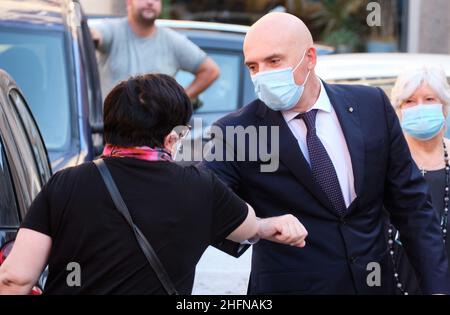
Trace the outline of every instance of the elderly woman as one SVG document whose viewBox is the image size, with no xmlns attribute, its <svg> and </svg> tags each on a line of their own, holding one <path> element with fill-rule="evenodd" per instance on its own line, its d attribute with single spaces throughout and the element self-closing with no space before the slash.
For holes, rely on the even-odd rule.
<svg viewBox="0 0 450 315">
<path fill-rule="evenodd" d="M 442 69 L 426 67 L 402 74 L 397 80 L 391 96 L 392 103 L 396 110 L 413 158 L 418 167 L 428 183 L 432 204 L 441 223 L 442 239 L 445 244 L 448 256 L 450 257 L 450 240 L 448 240 L 448 218 L 449 202 L 450 172 L 449 157 L 450 141 L 444 137 L 446 129 L 446 119 L 450 102 L 450 88 L 445 74 Z M 395 276 L 398 282 L 398 287 L 406 292 L 417 293 L 417 283 L 413 272 L 401 249 L 396 259 L 398 271 Z M 393 240 L 395 232 L 391 227 L 389 231 L 389 243 L 393 246 Z"/>
<path fill-rule="evenodd" d="M 258 237 L 300 247 L 305 246 L 306 230 L 294 216 L 285 216 L 257 220 L 253 210 L 211 174 L 189 167 L 184 168 L 172 162 L 172 154 L 185 131 L 193 110 L 188 97 L 173 78 L 163 75 L 148 75 L 132 78 L 117 85 L 106 98 L 104 106 L 104 134 L 106 142 L 103 159 L 113 178 L 135 224 L 154 249 L 176 290 L 181 294 L 191 294 L 196 264 L 208 246 L 229 239 L 239 242 Z M 56 173 L 34 201 L 22 224 L 12 251 L 0 269 L 0 294 L 27 294 L 37 281 L 44 267 L 48 264 L 49 272 L 44 294 L 164 294 L 163 283 L 152 268 L 134 231 L 118 210 L 99 171 L 94 163 L 88 163 Z"/>
</svg>

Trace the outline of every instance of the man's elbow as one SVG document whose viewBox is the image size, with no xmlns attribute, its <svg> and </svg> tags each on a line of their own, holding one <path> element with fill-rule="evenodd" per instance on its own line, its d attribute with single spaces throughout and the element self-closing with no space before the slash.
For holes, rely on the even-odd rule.
<svg viewBox="0 0 450 315">
<path fill-rule="evenodd" d="M 216 65 L 213 61 L 213 64 L 210 71 L 211 71 L 210 78 L 211 76 L 212 82 L 213 82 L 217 80 L 219 78 L 220 74 L 220 69 L 217 64 Z"/>
<path fill-rule="evenodd" d="M 211 83 L 218 79 L 220 75 L 220 69 L 218 65 L 210 58 L 208 57 L 204 62 L 204 66 L 203 68 L 205 73 L 207 77 L 209 82 Z"/>
</svg>

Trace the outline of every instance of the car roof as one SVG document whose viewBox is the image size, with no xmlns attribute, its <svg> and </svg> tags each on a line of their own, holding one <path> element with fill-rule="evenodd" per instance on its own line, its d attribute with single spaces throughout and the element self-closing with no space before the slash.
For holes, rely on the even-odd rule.
<svg viewBox="0 0 450 315">
<path fill-rule="evenodd" d="M 316 68 L 316 72 L 323 80 L 337 80 L 367 78 L 381 78 L 396 77 L 408 69 L 426 66 L 438 67 L 442 67 L 450 78 L 450 55 L 426 54 L 394 53 L 357 53 L 355 54 L 343 54 L 320 56 L 319 55 Z"/>
<path fill-rule="evenodd" d="M 237 33 L 245 35 L 250 27 L 243 25 L 230 24 L 210 22 L 197 21 L 179 20 L 161 19 L 157 19 L 156 24 L 159 26 L 174 28 L 179 29 L 201 30 L 206 31 L 225 32 L 230 33 Z"/>
<path fill-rule="evenodd" d="M 67 17 L 74 8 L 72 0 L 34 0 L 30 1 L 16 0 L 1 0 L 0 13 L 0 23 L 5 24 L 14 24 L 27 25 L 39 27 L 50 27 L 52 26 L 61 27 L 69 23 Z"/>
<path fill-rule="evenodd" d="M 240 34 L 243 38 L 250 28 L 250 26 L 233 24 L 211 22 L 197 21 L 179 20 L 161 19 L 156 20 L 157 25 L 176 29 L 185 30 L 189 30 L 192 34 L 197 31 L 213 32 L 216 34 L 211 37 L 217 36 L 217 32 L 221 33 L 236 34 Z M 317 50 L 324 54 L 334 53 L 334 48 L 330 46 L 318 44 L 316 42 L 315 46 Z"/>
<path fill-rule="evenodd" d="M 245 35 L 251 26 L 233 24 L 199 21 L 182 20 L 160 19 L 156 19 L 156 25 L 177 30 L 189 37 L 193 39 L 199 39 L 218 44 L 224 40 L 233 45 L 233 49 L 242 49 L 242 44 Z M 93 26 L 99 21 L 103 19 L 108 19 L 123 18 L 123 16 L 91 16 L 89 18 L 89 25 Z M 330 46 L 318 44 L 314 44 L 320 54 L 328 54 L 334 52 L 334 48 Z"/>
</svg>

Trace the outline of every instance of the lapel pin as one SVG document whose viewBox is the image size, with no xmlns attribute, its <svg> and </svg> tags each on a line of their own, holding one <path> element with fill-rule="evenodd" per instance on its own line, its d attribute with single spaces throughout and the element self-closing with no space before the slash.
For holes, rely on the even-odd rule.
<svg viewBox="0 0 450 315">
<path fill-rule="evenodd" d="M 354 108 L 353 107 L 349 107 L 348 110 L 351 114 L 352 113 L 354 112 Z"/>
</svg>

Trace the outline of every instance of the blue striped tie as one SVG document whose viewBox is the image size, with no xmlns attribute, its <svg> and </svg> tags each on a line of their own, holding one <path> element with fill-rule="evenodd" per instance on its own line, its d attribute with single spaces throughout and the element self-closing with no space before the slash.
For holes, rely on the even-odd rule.
<svg viewBox="0 0 450 315">
<path fill-rule="evenodd" d="M 307 128 L 307 134 L 306 138 L 310 161 L 311 168 L 314 179 L 326 195 L 334 209 L 341 217 L 345 215 L 347 210 L 335 168 L 325 148 L 316 133 L 316 127 L 315 123 L 318 109 L 314 109 L 306 113 L 294 117 L 297 119 L 303 119 Z"/>
</svg>

